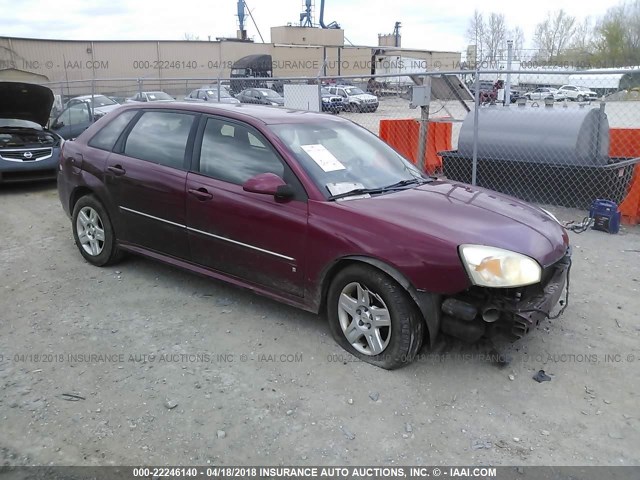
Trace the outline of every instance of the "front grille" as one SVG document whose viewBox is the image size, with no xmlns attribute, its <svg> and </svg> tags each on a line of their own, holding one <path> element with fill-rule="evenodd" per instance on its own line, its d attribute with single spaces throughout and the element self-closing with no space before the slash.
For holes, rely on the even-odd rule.
<svg viewBox="0 0 640 480">
<path fill-rule="evenodd" d="M 0 151 L 0 157 L 6 160 L 13 161 L 35 161 L 47 159 L 52 156 L 52 148 L 48 147 L 49 148 L 20 149 L 6 149 Z"/>
</svg>

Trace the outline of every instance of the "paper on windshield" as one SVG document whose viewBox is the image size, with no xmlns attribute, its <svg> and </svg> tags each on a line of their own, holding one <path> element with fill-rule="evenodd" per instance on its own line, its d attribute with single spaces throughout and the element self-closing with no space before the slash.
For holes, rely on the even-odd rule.
<svg viewBox="0 0 640 480">
<path fill-rule="evenodd" d="M 328 150 L 322 144 L 312 144 L 310 145 L 301 145 L 301 147 L 318 165 L 324 172 L 328 172 L 340 170 L 344 170 L 345 166 Z"/>
</svg>

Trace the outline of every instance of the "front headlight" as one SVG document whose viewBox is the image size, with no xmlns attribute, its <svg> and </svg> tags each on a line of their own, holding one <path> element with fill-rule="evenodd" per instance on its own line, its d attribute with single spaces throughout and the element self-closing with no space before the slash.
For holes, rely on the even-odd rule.
<svg viewBox="0 0 640 480">
<path fill-rule="evenodd" d="M 508 288 L 540 283 L 542 270 L 540 266 L 534 259 L 521 254 L 500 248 L 478 245 L 460 245 L 459 251 L 464 265 L 473 283 L 480 286 L 499 288 Z"/>
<path fill-rule="evenodd" d="M 271 105 L 276 106 L 280 105 L 276 102 L 271 102 L 270 101 Z"/>
</svg>

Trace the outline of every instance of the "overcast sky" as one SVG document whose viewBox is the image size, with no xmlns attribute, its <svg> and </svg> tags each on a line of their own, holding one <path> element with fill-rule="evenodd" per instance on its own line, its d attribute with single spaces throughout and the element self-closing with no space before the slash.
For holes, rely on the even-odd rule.
<svg viewBox="0 0 640 480">
<path fill-rule="evenodd" d="M 184 39 L 185 33 L 199 36 L 201 40 L 224 36 L 234 36 L 237 27 L 236 0 L 183 0 L 179 1 L 143 0 L 0 0 L 0 35 L 20 37 L 85 40 L 120 39 L 149 39 L 153 40 Z M 324 22 L 337 21 L 345 30 L 345 36 L 356 45 L 377 45 L 377 33 L 392 33 L 395 20 L 402 22 L 402 46 L 422 49 L 463 51 L 467 46 L 466 32 L 471 14 L 477 8 L 486 15 L 492 12 L 504 13 L 509 27 L 521 26 L 525 33 L 525 45 L 530 48 L 535 25 L 544 19 L 546 13 L 560 8 L 581 19 L 588 15 L 598 17 L 618 2 L 606 1 L 602 2 L 578 0 L 538 0 L 534 2 L 485 0 L 455 0 L 427 2 L 422 0 L 326 0 Z M 291 22 L 297 25 L 304 0 L 248 0 L 248 5 L 265 41 L 269 42 L 271 26 L 284 25 Z M 260 37 L 251 20 L 247 18 L 247 33 L 259 43 Z M 317 22 L 320 0 L 315 0 Z"/>
</svg>

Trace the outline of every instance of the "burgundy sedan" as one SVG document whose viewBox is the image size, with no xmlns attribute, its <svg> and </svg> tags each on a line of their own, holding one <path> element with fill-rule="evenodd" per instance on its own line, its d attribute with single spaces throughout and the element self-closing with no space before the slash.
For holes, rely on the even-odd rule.
<svg viewBox="0 0 640 480">
<path fill-rule="evenodd" d="M 432 344 L 441 332 L 469 341 L 501 334 L 517 340 L 546 318 L 562 297 L 570 265 L 568 234 L 550 213 L 513 198 L 464 184 L 426 177 L 375 135 L 349 121 L 325 114 L 250 105 L 217 105 L 186 103 L 127 105 L 101 119 L 73 141 L 65 143 L 59 167 L 58 184 L 60 200 L 71 220 L 74 237 L 82 257 L 95 266 L 116 263 L 124 252 L 139 254 L 243 287 L 285 303 L 326 315 L 335 340 L 353 355 L 384 368 L 396 368 L 411 361 L 425 341 Z"/>
</svg>

